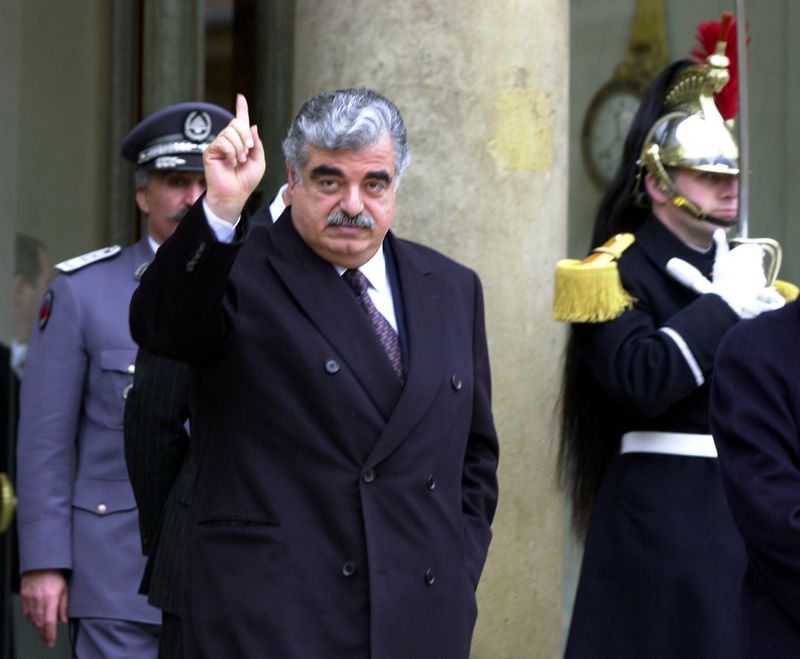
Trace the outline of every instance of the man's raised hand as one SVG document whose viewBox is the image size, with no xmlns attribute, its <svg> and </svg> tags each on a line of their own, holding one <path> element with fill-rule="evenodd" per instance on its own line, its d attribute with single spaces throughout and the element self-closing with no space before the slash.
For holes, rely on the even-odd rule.
<svg viewBox="0 0 800 659">
<path fill-rule="evenodd" d="M 234 223 L 241 213 L 247 200 L 261 180 L 265 170 L 265 157 L 262 144 L 256 126 L 250 124 L 247 102 L 243 94 L 237 94 L 236 103 L 236 115 L 205 150 L 203 157 L 207 189 L 206 200 L 211 211 L 222 219 Z"/>
</svg>

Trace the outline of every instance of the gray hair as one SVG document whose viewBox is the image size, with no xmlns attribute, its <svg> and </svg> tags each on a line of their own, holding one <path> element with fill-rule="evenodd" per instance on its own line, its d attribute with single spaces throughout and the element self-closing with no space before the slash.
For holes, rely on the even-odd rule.
<svg viewBox="0 0 800 659">
<path fill-rule="evenodd" d="M 150 173 L 146 168 L 140 167 L 135 170 L 135 186 L 137 190 L 142 190 L 147 188 L 149 183 Z"/>
<path fill-rule="evenodd" d="M 308 163 L 310 146 L 330 151 L 349 150 L 361 150 L 377 142 L 387 133 L 393 142 L 396 174 L 394 183 L 395 189 L 410 161 L 406 128 L 398 109 L 392 102 L 374 91 L 366 89 L 344 89 L 315 96 L 305 103 L 294 120 L 283 143 L 283 152 L 287 163 L 293 167 L 299 179 L 304 166 Z"/>
</svg>

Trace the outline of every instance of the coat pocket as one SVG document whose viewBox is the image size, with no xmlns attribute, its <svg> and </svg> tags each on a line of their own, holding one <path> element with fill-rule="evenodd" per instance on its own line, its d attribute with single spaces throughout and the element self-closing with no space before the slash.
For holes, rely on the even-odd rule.
<svg viewBox="0 0 800 659">
<path fill-rule="evenodd" d="M 73 507 L 92 513 L 98 516 L 103 516 L 119 512 L 135 510 L 136 504 L 132 489 L 129 481 L 92 479 L 79 479 L 75 481 L 73 493 Z"/>
<path fill-rule="evenodd" d="M 101 386 L 97 388 L 98 396 L 102 398 L 101 404 L 105 423 L 109 428 L 121 430 L 123 426 L 123 416 L 125 401 L 133 385 L 133 375 L 137 348 L 107 348 L 100 351 L 99 355 L 100 375 L 102 379 Z"/>
</svg>

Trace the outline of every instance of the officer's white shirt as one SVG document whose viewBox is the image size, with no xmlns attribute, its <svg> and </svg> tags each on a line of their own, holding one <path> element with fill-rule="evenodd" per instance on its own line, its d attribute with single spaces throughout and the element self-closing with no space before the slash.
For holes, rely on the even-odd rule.
<svg viewBox="0 0 800 659">
<path fill-rule="evenodd" d="M 16 339 L 12 339 L 10 347 L 10 367 L 20 380 L 22 378 L 24 366 L 27 356 L 27 344 L 18 342 Z"/>
</svg>

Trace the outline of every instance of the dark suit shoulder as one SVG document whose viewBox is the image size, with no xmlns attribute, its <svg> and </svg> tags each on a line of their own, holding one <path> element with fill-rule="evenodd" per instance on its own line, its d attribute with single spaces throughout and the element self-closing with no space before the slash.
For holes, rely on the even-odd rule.
<svg viewBox="0 0 800 659">
<path fill-rule="evenodd" d="M 435 249 L 410 240 L 402 239 L 392 236 L 392 247 L 400 258 L 410 256 L 416 259 L 418 263 L 426 263 L 430 269 L 435 269 L 442 272 L 473 278 L 478 277 L 473 269 L 459 262 Z"/>
<path fill-rule="evenodd" d="M 798 329 L 800 325 L 800 307 L 796 300 L 779 309 L 761 314 L 754 318 L 741 321 L 732 327 L 723 338 L 719 349 L 721 353 L 749 353 L 762 347 L 766 348 L 767 352 L 772 352 L 776 344 L 791 346 L 795 344 Z"/>
</svg>

